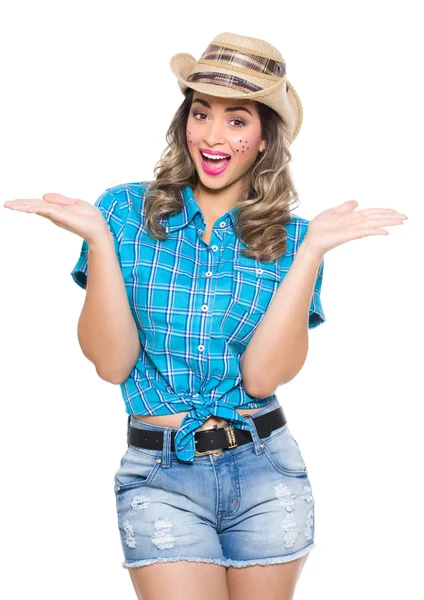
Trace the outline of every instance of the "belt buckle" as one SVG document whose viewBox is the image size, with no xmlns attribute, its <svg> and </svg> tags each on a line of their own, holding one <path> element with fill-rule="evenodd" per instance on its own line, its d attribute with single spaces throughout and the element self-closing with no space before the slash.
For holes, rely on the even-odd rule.
<svg viewBox="0 0 424 600">
<path fill-rule="evenodd" d="M 208 451 L 201 452 L 197 451 L 195 452 L 195 456 L 202 456 L 212 454 L 219 456 L 222 454 L 223 448 L 218 448 L 220 449 L 216 449 Z M 218 429 L 218 425 L 216 424 L 211 427 L 203 430 L 204 431 L 206 431 L 212 429 Z M 197 441 L 194 442 L 197 443 Z"/>
<path fill-rule="evenodd" d="M 212 454 L 219 456 L 222 454 L 223 449 L 221 448 L 219 449 L 217 449 L 208 451 L 200 452 L 196 451 L 195 454 L 195 456 L 200 456 Z"/>
<path fill-rule="evenodd" d="M 238 446 L 235 435 L 234 431 L 234 427 L 230 425 L 228 425 L 224 427 L 228 442 L 228 449 L 230 449 L 234 448 Z"/>
</svg>

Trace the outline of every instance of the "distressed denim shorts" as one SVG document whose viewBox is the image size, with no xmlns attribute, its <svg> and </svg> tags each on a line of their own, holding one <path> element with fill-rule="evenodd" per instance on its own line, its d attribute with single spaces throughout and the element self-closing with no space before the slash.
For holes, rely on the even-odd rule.
<svg viewBox="0 0 424 600">
<path fill-rule="evenodd" d="M 164 448 L 157 450 L 147 449 L 129 445 L 114 478 L 117 514 L 125 568 L 143 566 L 158 562 L 191 561 L 213 563 L 229 567 L 239 567 L 284 563 L 301 557 L 314 548 L 314 500 L 306 466 L 297 443 L 286 424 L 272 432 L 269 437 L 259 438 L 251 415 L 244 418 L 252 425 L 252 441 L 232 449 L 224 450 L 220 456 L 212 454 L 196 457 L 192 463 L 180 461 L 170 449 L 170 432 L 178 430 L 140 422 L 130 416 L 131 427 L 164 432 Z M 277 397 L 268 405 L 254 415 L 264 414 L 278 407 L 279 403 Z"/>
</svg>

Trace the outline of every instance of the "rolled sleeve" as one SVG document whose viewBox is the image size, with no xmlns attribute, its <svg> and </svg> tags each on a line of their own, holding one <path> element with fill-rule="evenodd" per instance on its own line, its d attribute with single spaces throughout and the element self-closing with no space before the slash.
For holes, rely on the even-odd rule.
<svg viewBox="0 0 424 600">
<path fill-rule="evenodd" d="M 121 262 L 119 244 L 119 240 L 123 225 L 123 210 L 120 206 L 112 190 L 108 187 L 97 199 L 93 205 L 99 209 L 103 216 L 114 239 L 115 250 L 120 266 Z M 88 253 L 89 247 L 87 241 L 83 239 L 79 257 L 74 267 L 70 273 L 73 279 L 81 288 L 86 289 L 88 268 Z"/>
</svg>

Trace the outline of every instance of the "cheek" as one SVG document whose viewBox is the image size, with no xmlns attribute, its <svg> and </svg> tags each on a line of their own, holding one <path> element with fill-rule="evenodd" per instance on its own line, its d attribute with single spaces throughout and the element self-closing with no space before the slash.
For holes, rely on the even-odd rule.
<svg viewBox="0 0 424 600">
<path fill-rule="evenodd" d="M 236 153 L 237 157 L 239 157 L 248 160 L 255 156 L 256 156 L 260 142 L 260 139 L 250 135 L 246 136 L 239 136 L 235 139 L 234 146 Z"/>
<path fill-rule="evenodd" d="M 200 142 L 200 137 L 198 133 L 196 132 L 195 128 L 188 126 L 186 130 L 186 134 L 187 146 L 189 147 L 194 146 Z"/>
</svg>

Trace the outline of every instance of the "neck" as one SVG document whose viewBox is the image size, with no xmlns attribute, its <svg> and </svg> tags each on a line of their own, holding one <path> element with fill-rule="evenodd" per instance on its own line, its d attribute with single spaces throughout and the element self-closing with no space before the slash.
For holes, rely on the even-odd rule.
<svg viewBox="0 0 424 600">
<path fill-rule="evenodd" d="M 204 186 L 200 180 L 193 189 L 193 193 L 198 204 L 205 216 L 209 215 L 216 219 L 230 211 L 236 204 L 246 189 L 246 184 L 240 179 L 232 184 L 223 188 L 217 189 L 212 189 Z"/>
</svg>

